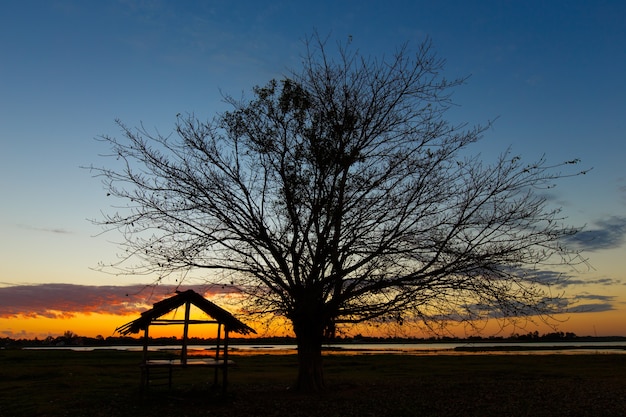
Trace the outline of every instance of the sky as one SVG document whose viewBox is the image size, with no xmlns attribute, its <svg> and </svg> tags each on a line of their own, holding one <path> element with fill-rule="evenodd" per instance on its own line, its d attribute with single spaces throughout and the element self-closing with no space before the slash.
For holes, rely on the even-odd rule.
<svg viewBox="0 0 626 417">
<path fill-rule="evenodd" d="M 438 55 L 446 60 L 445 75 L 450 78 L 469 76 L 467 83 L 455 90 L 449 120 L 473 125 L 496 121 L 474 150 L 487 160 L 508 148 L 530 162 L 544 156 L 554 163 L 581 158 L 580 169 L 592 169 L 587 175 L 561 180 L 548 196 L 574 226 L 584 226 L 584 230 L 572 244 L 583 251 L 590 264 L 566 271 L 570 282 L 558 290 L 576 302 L 571 312 L 560 318 L 559 330 L 585 335 L 626 335 L 626 170 L 623 163 L 626 150 L 626 3 L 621 0 L 485 1 L 319 0 L 315 2 L 241 0 L 237 1 L 79 0 L 3 1 L 0 24 L 0 337 L 22 338 L 54 336 L 69 330 L 85 336 L 109 335 L 169 289 L 150 289 L 151 277 L 109 275 L 97 270 L 98 263 L 115 261 L 119 236 L 104 233 L 90 221 L 113 209 L 100 182 L 83 166 L 106 164 L 106 148 L 95 139 L 101 135 L 121 136 L 115 120 L 165 133 L 172 131 L 177 113 L 192 113 L 204 120 L 227 108 L 222 99 L 224 93 L 237 96 L 299 67 L 304 39 L 315 31 L 333 42 L 350 40 L 365 55 L 388 56 L 405 43 L 416 47 L 429 36 Z M 188 284 L 202 287 L 201 275 Z"/>
</svg>

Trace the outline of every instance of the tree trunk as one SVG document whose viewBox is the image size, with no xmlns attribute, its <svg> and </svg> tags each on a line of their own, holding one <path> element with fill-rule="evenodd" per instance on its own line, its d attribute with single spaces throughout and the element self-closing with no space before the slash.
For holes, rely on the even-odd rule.
<svg viewBox="0 0 626 417">
<path fill-rule="evenodd" d="M 322 350 L 323 330 L 317 320 L 303 320 L 297 324 L 294 320 L 294 331 L 296 336 L 298 353 L 298 375 L 296 385 L 296 389 L 303 392 L 313 392 L 323 390 L 325 385 L 324 381 L 322 359 Z"/>
</svg>

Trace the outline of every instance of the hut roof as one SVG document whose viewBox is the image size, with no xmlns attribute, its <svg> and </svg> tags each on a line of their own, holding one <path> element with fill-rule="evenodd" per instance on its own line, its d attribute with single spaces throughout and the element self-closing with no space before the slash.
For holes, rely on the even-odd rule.
<svg viewBox="0 0 626 417">
<path fill-rule="evenodd" d="M 243 334 L 256 333 L 256 331 L 237 319 L 230 313 L 205 298 L 191 289 L 183 292 L 179 292 L 174 296 L 160 301 L 154 304 L 152 309 L 143 312 L 139 318 L 117 328 L 116 331 L 123 335 L 127 335 L 132 333 L 136 333 L 147 328 L 153 321 L 179 307 L 187 302 L 189 302 L 204 312 L 218 322 L 224 324 L 229 332 L 233 332 Z"/>
</svg>

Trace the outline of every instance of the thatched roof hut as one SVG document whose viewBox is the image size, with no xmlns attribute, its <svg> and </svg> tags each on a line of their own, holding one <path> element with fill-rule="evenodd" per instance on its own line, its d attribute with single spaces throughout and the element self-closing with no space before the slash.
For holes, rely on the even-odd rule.
<svg viewBox="0 0 626 417">
<path fill-rule="evenodd" d="M 178 292 L 175 296 L 165 299 L 154 304 L 152 309 L 143 312 L 139 318 L 123 325 L 117 328 L 116 331 L 123 335 L 138 333 L 143 330 L 145 331 L 149 325 L 154 324 L 159 318 L 184 305 L 189 304 L 193 305 L 201 310 L 220 324 L 224 325 L 229 332 L 233 332 L 245 335 L 257 332 L 253 329 L 234 317 L 232 314 L 208 300 L 193 290 L 187 290 L 183 292 Z M 172 324 L 185 324 L 181 321 L 173 321 L 167 321 Z M 205 323 L 200 321 L 188 320 L 189 324 L 200 323 Z"/>
<path fill-rule="evenodd" d="M 117 328 L 116 331 L 123 335 L 144 331 L 144 338 L 142 372 L 142 387 L 147 386 L 150 380 L 150 368 L 165 367 L 169 372 L 169 383 L 171 387 L 172 373 L 172 367 L 215 367 L 215 384 L 218 380 L 218 370 L 222 369 L 223 389 L 225 393 L 227 382 L 227 370 L 230 362 L 228 358 L 228 349 L 229 331 L 245 335 L 256 332 L 252 328 L 235 318 L 232 314 L 206 299 L 191 289 L 169 297 L 154 304 L 153 308 L 142 313 L 140 317 Z M 148 355 L 149 329 L 150 325 L 184 325 L 180 359 L 162 360 L 149 360 Z M 218 324 L 215 352 L 215 359 L 201 359 L 187 360 L 188 330 L 190 324 Z M 161 319 L 161 317 L 184 305 L 185 313 L 184 320 L 176 319 Z M 208 315 L 213 320 L 202 320 L 190 319 L 190 310 L 192 305 L 196 307 Z M 221 331 L 224 327 L 223 345 L 221 347 Z"/>
</svg>

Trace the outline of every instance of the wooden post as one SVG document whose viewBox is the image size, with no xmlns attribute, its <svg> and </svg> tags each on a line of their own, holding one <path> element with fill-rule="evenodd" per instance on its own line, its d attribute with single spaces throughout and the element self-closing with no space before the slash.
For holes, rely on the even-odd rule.
<svg viewBox="0 0 626 417">
<path fill-rule="evenodd" d="M 144 330 L 143 356 L 143 360 L 144 364 L 147 363 L 148 357 L 148 351 L 149 333 L 148 328 L 149 330 L 149 324 L 147 324 Z"/>
<path fill-rule="evenodd" d="M 149 384 L 149 371 L 147 363 L 148 361 L 148 353 L 149 333 L 148 328 L 149 330 L 149 324 L 147 324 L 144 330 L 143 351 L 143 363 L 141 369 L 141 382 L 140 386 L 143 393 L 144 388 L 147 388 Z"/>
<path fill-rule="evenodd" d="M 188 333 L 190 313 L 190 309 L 191 305 L 189 301 L 187 301 L 185 307 L 185 314 L 184 325 L 182 345 L 181 358 L 181 364 L 186 366 L 187 362 L 187 353 Z"/>
<path fill-rule="evenodd" d="M 217 385 L 218 381 L 219 368 L 218 364 L 220 355 L 220 346 L 221 328 L 222 324 L 218 322 L 217 336 L 216 345 L 216 350 L 215 357 L 216 365 L 214 371 L 214 385 Z"/>
<path fill-rule="evenodd" d="M 222 388 L 223 394 L 226 394 L 227 389 L 228 371 L 228 344 L 229 334 L 228 327 L 224 324 L 224 347 L 223 362 L 224 360 L 223 369 L 223 373 L 222 382 L 223 386 Z"/>
</svg>

